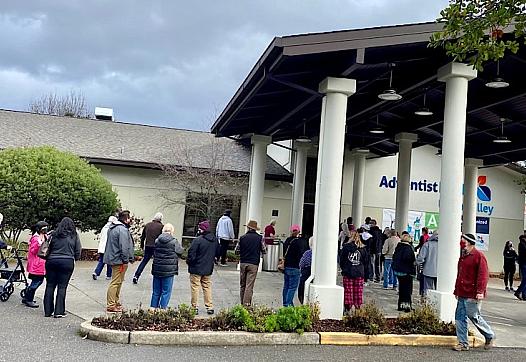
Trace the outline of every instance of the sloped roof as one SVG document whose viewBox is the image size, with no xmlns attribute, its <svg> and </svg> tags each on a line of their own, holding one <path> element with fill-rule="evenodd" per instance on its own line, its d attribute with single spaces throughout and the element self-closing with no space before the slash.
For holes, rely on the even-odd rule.
<svg viewBox="0 0 526 362">
<path fill-rule="evenodd" d="M 65 151 L 69 151 L 94 163 L 153 168 L 158 168 L 159 163 L 177 166 L 186 166 L 186 160 L 191 160 L 191 166 L 198 168 L 209 168 L 212 149 L 218 147 L 225 151 L 221 161 L 223 170 L 246 173 L 250 173 L 251 152 L 250 147 L 228 138 L 217 139 L 212 133 L 126 123 L 44 115 L 18 111 L 0 110 L 0 149 L 19 147 L 50 145 Z M 288 180 L 292 175 L 274 160 L 268 156 L 266 173 L 268 178 Z M 186 152 L 191 156 L 187 156 L 180 154 Z"/>
</svg>

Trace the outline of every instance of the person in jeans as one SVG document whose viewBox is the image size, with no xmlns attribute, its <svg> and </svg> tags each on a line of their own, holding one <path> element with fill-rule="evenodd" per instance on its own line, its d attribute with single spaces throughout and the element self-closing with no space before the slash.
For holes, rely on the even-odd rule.
<svg viewBox="0 0 526 362">
<path fill-rule="evenodd" d="M 81 243 L 74 223 L 72 219 L 68 217 L 64 217 L 58 225 L 52 236 L 50 243 L 49 252 L 45 265 L 46 275 L 46 287 L 44 297 L 44 311 L 46 318 L 52 315 L 56 318 L 66 317 L 65 308 L 66 291 L 70 279 L 73 273 L 75 261 L 80 259 L 81 255 Z M 57 291 L 55 300 L 55 290 Z"/>
<path fill-rule="evenodd" d="M 423 287 L 421 295 L 423 296 L 427 295 L 427 290 L 436 290 L 437 278 L 438 243 L 439 240 L 437 231 L 435 231 L 426 241 L 421 248 L 417 258 L 417 263 L 420 267 L 422 271 L 420 276 Z"/>
<path fill-rule="evenodd" d="M 510 240 L 508 240 L 505 245 L 503 252 L 504 263 L 503 267 L 504 271 L 504 278 L 505 290 L 513 292 L 514 291 L 513 286 L 514 277 L 516 270 L 516 264 L 518 257 L 517 253 L 513 247 L 513 242 Z"/>
<path fill-rule="evenodd" d="M 412 245 L 412 237 L 408 234 L 403 234 L 401 240 L 397 245 L 392 260 L 392 269 L 398 280 L 399 288 L 398 311 L 410 312 L 412 308 L 412 301 L 413 279 L 416 275 L 416 263 L 414 249 Z"/>
<path fill-rule="evenodd" d="M 298 298 L 301 304 L 304 304 L 305 292 L 305 284 L 307 280 L 311 275 L 312 263 L 312 251 L 314 239 L 313 237 L 309 237 L 309 245 L 310 249 L 306 251 L 301 258 L 299 263 L 300 271 L 300 279 L 298 289 Z"/>
<path fill-rule="evenodd" d="M 112 279 L 108 287 L 107 294 L 107 312 L 114 313 L 123 311 L 122 305 L 120 301 L 120 293 L 121 289 L 129 263 L 134 263 L 134 247 L 132 238 L 129 229 L 132 222 L 129 210 L 119 211 L 118 220 L 112 223 L 108 231 L 107 243 L 104 255 L 104 263 L 112 266 Z"/>
<path fill-rule="evenodd" d="M 250 220 L 247 224 L 247 233 L 240 238 L 239 242 L 240 264 L 240 303 L 249 307 L 252 303 L 253 289 L 255 282 L 262 253 L 265 253 L 265 246 L 262 240 L 262 236 L 256 232 L 259 229 L 256 221 Z"/>
<path fill-rule="evenodd" d="M 199 288 L 202 288 L 204 297 L 204 303 L 207 310 L 207 314 L 211 315 L 214 314 L 214 310 L 212 298 L 211 277 L 214 267 L 214 261 L 219 249 L 219 245 L 215 237 L 210 231 L 210 226 L 209 221 L 205 220 L 198 224 L 199 236 L 193 240 L 188 252 L 187 262 L 188 266 L 188 271 L 190 275 L 191 291 L 191 304 L 196 314 L 198 314 L 198 308 Z"/>
<path fill-rule="evenodd" d="M 21 303 L 31 308 L 38 308 L 39 306 L 34 300 L 34 296 L 37 289 L 43 282 L 46 274 L 45 267 L 45 260 L 37 256 L 40 247 L 47 239 L 48 223 L 39 220 L 33 228 L 34 232 L 29 242 L 29 245 L 27 257 L 28 260 L 27 265 L 27 270 L 29 274 L 28 278 L 31 279 L 31 284 L 26 289 L 25 295 Z"/>
<path fill-rule="evenodd" d="M 172 224 L 167 223 L 163 228 L 162 233 L 155 241 L 154 259 L 152 265 L 153 284 L 152 291 L 152 296 L 150 306 L 152 308 L 157 308 L 166 309 L 169 303 L 172 291 L 174 276 L 178 274 L 178 258 L 181 257 L 184 250 L 179 241 L 173 237 L 174 228 Z"/>
<path fill-rule="evenodd" d="M 465 351 L 469 350 L 468 334 L 468 318 L 478 330 L 485 337 L 485 349 L 490 349 L 493 345 L 495 334 L 481 315 L 481 302 L 486 296 L 486 292 L 489 274 L 486 256 L 475 248 L 476 240 L 474 234 L 463 234 L 462 238 L 466 243 L 458 262 L 458 269 L 454 293 L 457 299 L 457 304 L 455 316 L 456 331 L 458 343 L 453 349 L 457 351 Z"/>
<path fill-rule="evenodd" d="M 522 234 L 519 238 L 518 253 L 518 260 L 520 276 L 521 276 L 521 281 L 520 285 L 514 294 L 519 300 L 526 300 L 526 236 Z"/>
<path fill-rule="evenodd" d="M 144 269 L 154 254 L 155 241 L 159 236 L 162 232 L 163 226 L 162 222 L 163 214 L 159 212 L 155 214 L 155 215 L 152 221 L 146 224 L 141 235 L 141 248 L 143 248 L 144 252 L 143 258 L 136 271 L 133 278 L 133 284 L 137 284 L 140 277 Z"/>
<path fill-rule="evenodd" d="M 395 249 L 400 240 L 397 235 L 395 230 L 389 230 L 388 235 L 389 236 L 385 241 L 382 250 L 382 254 L 384 257 L 383 289 L 397 288 L 397 281 L 395 277 L 394 273 L 392 269 L 392 260 Z"/>
<path fill-rule="evenodd" d="M 232 210 L 226 210 L 221 218 L 218 220 L 216 228 L 216 236 L 219 241 L 220 245 L 220 266 L 227 266 L 226 260 L 228 248 L 230 244 L 235 238 L 233 223 L 231 217 Z"/>
<path fill-rule="evenodd" d="M 98 259 L 98 263 L 92 275 L 93 280 L 97 280 L 101 273 L 104 267 L 104 254 L 106 246 L 107 240 L 107 236 L 109 228 L 114 221 L 117 221 L 117 218 L 114 216 L 110 216 L 105 226 L 101 229 L 98 248 L 98 253 L 99 257 Z M 112 269 L 110 265 L 107 265 L 106 276 L 106 280 L 110 280 L 112 276 Z"/>
<path fill-rule="evenodd" d="M 346 313 L 350 312 L 352 308 L 359 309 L 363 303 L 363 294 L 364 280 L 370 266 L 368 252 L 357 231 L 350 231 L 350 236 L 348 242 L 342 245 L 342 248 L 339 254 L 339 262 L 343 278 L 344 296 L 344 307 Z"/>
<path fill-rule="evenodd" d="M 284 274 L 284 282 L 282 294 L 283 300 L 283 306 L 293 306 L 293 299 L 299 284 L 300 274 L 299 262 L 305 251 L 309 250 L 309 246 L 307 240 L 300 236 L 300 225 L 292 225 L 290 229 L 291 233 L 290 237 L 287 238 L 284 243 L 284 267 L 285 265 Z"/>
</svg>

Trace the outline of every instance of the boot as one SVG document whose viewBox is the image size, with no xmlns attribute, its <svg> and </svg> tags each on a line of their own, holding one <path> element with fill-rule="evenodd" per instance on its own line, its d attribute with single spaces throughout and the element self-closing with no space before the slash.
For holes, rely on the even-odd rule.
<svg viewBox="0 0 526 362">
<path fill-rule="evenodd" d="M 24 304 L 28 306 L 29 303 L 35 304 L 34 301 L 34 297 L 36 290 L 28 287 L 26 290 L 25 299 L 21 302 Z"/>
</svg>

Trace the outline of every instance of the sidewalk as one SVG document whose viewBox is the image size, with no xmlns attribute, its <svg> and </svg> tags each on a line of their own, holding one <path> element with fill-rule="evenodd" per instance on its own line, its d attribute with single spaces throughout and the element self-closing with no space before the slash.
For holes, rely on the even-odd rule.
<svg viewBox="0 0 526 362">
<path fill-rule="evenodd" d="M 488 300 L 483 303 L 483 315 L 487 318 L 497 335 L 496 345 L 500 346 L 515 347 L 526 347 L 526 315 L 525 311 L 526 303 L 518 301 L 511 293 L 504 291 L 502 280 L 492 278 L 488 290 Z M 99 279 L 94 281 L 91 276 L 96 262 L 78 262 L 68 290 L 66 306 L 68 311 L 84 319 L 89 319 L 105 313 L 107 284 L 110 282 L 105 280 L 104 275 L 105 269 Z M 216 312 L 222 309 L 239 303 L 239 274 L 236 270 L 236 265 L 232 263 L 225 267 L 216 267 L 212 278 L 213 298 Z M 150 273 L 151 264 L 147 266 L 137 285 L 132 284 L 133 273 L 139 264 L 135 263 L 127 272 L 121 295 L 121 299 L 125 308 L 130 309 L 141 307 L 146 308 L 150 306 L 152 277 Z M 281 294 L 283 282 L 283 275 L 279 273 L 262 272 L 258 273 L 253 300 L 255 304 L 263 304 L 276 308 L 281 306 Z M 364 290 L 364 301 L 374 300 L 384 311 L 387 316 L 396 316 L 397 291 L 389 290 L 383 290 L 381 284 L 372 284 Z M 180 274 L 175 278 L 170 306 L 175 307 L 182 303 L 190 304 L 190 285 L 186 265 L 183 260 L 179 264 Z M 38 291 L 37 296 L 42 298 L 45 286 L 41 286 Z M 200 311 L 203 316 L 204 308 L 201 295 L 200 304 Z M 417 298 L 416 281 L 414 297 Z M 16 294 L 11 298 L 17 298 Z"/>
</svg>

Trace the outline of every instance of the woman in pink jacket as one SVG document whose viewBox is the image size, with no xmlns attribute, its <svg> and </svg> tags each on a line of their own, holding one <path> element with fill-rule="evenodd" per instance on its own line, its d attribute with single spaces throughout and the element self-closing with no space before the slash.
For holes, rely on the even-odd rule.
<svg viewBox="0 0 526 362">
<path fill-rule="evenodd" d="M 45 221 L 39 221 L 33 228 L 34 233 L 29 242 L 28 257 L 27 270 L 29 274 L 29 279 L 31 279 L 31 284 L 27 287 L 25 297 L 21 302 L 28 307 L 37 308 L 40 306 L 34 301 L 34 296 L 37 289 L 43 282 L 46 273 L 45 268 L 45 260 L 38 257 L 37 255 L 40 245 L 47 239 L 48 225 Z"/>
</svg>

